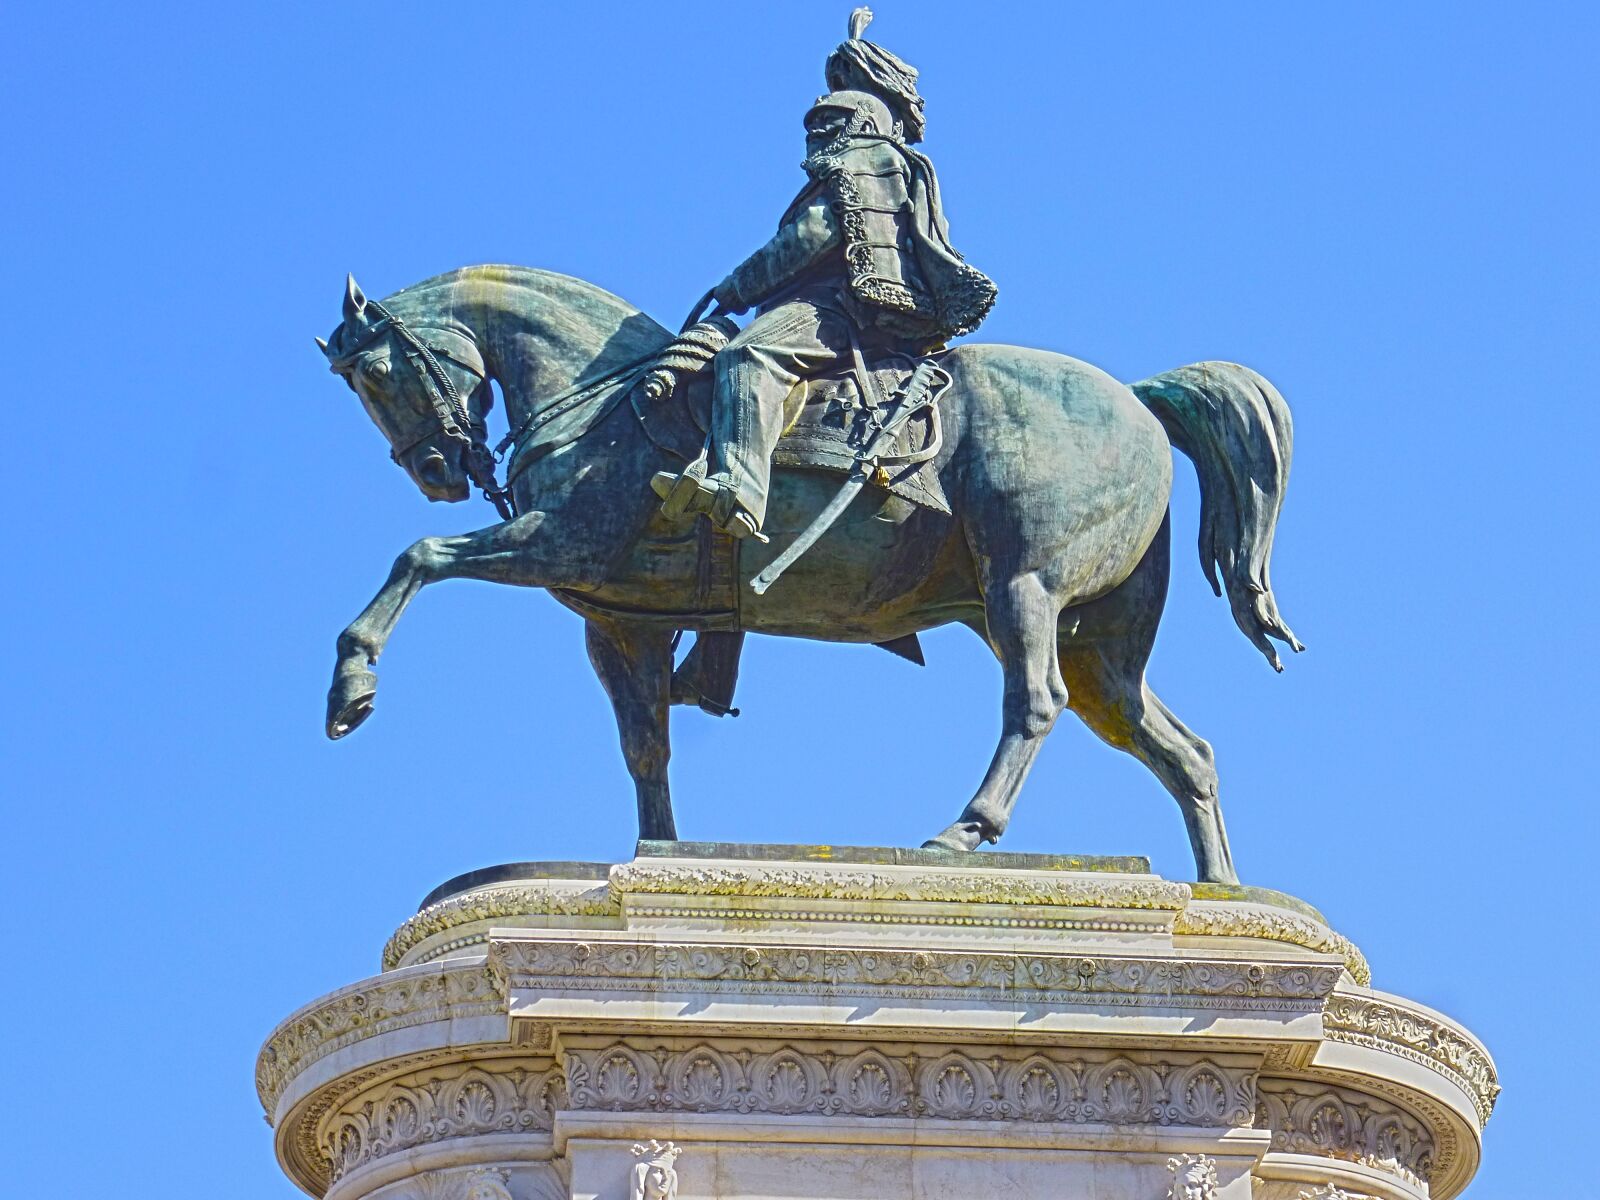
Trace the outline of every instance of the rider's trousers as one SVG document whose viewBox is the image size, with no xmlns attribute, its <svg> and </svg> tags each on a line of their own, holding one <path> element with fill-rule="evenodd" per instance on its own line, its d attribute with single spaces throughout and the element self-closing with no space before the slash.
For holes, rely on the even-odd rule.
<svg viewBox="0 0 1600 1200">
<path fill-rule="evenodd" d="M 795 386 L 802 379 L 823 372 L 851 352 L 849 328 L 843 314 L 803 293 L 760 314 L 716 355 L 708 482 L 727 485 L 759 527 L 766 514 L 773 451 L 784 428 L 795 418 L 802 394 Z"/>
</svg>

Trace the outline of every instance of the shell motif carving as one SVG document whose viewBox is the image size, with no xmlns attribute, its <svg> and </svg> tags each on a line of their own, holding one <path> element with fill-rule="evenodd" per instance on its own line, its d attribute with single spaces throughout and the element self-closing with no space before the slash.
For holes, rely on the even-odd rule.
<svg viewBox="0 0 1600 1200">
<path fill-rule="evenodd" d="M 1413 1185 L 1426 1188 L 1433 1172 L 1435 1149 L 1433 1137 L 1421 1123 L 1399 1109 L 1368 1097 L 1335 1089 L 1316 1089 L 1314 1085 L 1288 1086 L 1276 1082 L 1260 1094 L 1257 1124 L 1272 1128 L 1272 1149 L 1355 1162 L 1387 1172 Z"/>
<path fill-rule="evenodd" d="M 1250 1125 L 1256 1110 L 1254 1075 L 1206 1060 L 1186 1064 L 1142 1063 L 1118 1056 L 1105 1061 L 1063 1060 L 1039 1052 L 1011 1058 L 952 1052 L 925 1059 L 912 1050 L 806 1051 L 793 1047 L 726 1049 L 705 1045 L 674 1049 L 618 1044 L 600 1048 L 568 1047 L 566 1054 L 568 1104 L 577 1109 L 613 1111 L 671 1111 L 878 1116 L 903 1115 L 941 1119 L 1172 1125 L 1224 1128 Z M 643 1080 L 661 1081 L 645 1088 Z"/>
<path fill-rule="evenodd" d="M 555 1111 L 564 1104 L 564 1083 L 555 1067 L 530 1070 L 519 1066 L 497 1071 L 475 1066 L 453 1073 L 434 1073 L 419 1080 L 390 1085 L 324 1119 L 317 1144 L 329 1163 L 332 1182 L 386 1155 L 451 1138 L 499 1133 L 524 1133 L 551 1130 Z"/>
</svg>

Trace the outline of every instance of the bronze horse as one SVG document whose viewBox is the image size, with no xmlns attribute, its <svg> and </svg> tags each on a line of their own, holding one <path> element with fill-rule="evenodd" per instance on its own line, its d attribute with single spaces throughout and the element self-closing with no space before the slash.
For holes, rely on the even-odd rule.
<svg viewBox="0 0 1600 1200">
<path fill-rule="evenodd" d="M 516 516 L 469 535 L 422 538 L 401 554 L 381 591 L 339 638 L 326 728 L 341 737 L 369 715 L 377 682 L 372 670 L 405 607 L 424 584 L 457 577 L 548 589 L 585 618 L 589 656 L 615 708 L 644 838 L 676 837 L 667 777 L 669 705 L 675 631 L 734 629 L 831 641 L 882 643 L 954 621 L 971 627 L 990 644 L 1004 671 L 1002 736 L 981 786 L 956 820 L 924 845 L 966 851 L 1000 838 L 1041 742 L 1067 707 L 1104 740 L 1145 762 L 1181 806 L 1201 881 L 1238 882 L 1220 812 L 1212 751 L 1152 693 L 1143 677 L 1166 596 L 1172 446 L 1192 458 L 1201 482 L 1201 565 L 1248 638 L 1281 670 L 1271 639 L 1302 649 L 1277 612 L 1267 568 L 1293 447 L 1290 415 L 1276 388 L 1246 367 L 1214 361 L 1181 368 L 1128 387 L 1081 360 L 1005 345 L 959 344 L 940 360 L 953 382 L 940 400 L 944 439 L 934 470 L 953 511 L 947 514 L 866 488 L 839 522 L 763 596 L 745 586 L 839 490 L 840 476 L 805 470 L 777 470 L 766 528 L 772 544 L 709 538 L 704 524 L 664 518 L 648 481 L 698 452 L 700 434 L 678 392 L 659 401 L 662 412 L 642 415 L 636 397 L 606 404 L 674 335 L 624 301 L 578 279 L 526 268 L 486 265 L 449 272 L 371 304 L 350 279 L 341 323 L 323 349 L 391 443 L 393 456 L 431 500 L 465 500 L 473 480 L 495 492 L 484 424 L 498 384 L 513 431 L 568 418 L 578 400 L 593 406 L 571 441 L 512 459 L 507 496 Z M 727 602 L 707 606 L 706 545 L 732 558 Z"/>
</svg>

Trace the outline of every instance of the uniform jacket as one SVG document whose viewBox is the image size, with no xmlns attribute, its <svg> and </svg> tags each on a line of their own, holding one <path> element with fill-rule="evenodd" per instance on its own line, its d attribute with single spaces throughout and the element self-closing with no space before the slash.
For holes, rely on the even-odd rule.
<svg viewBox="0 0 1600 1200">
<path fill-rule="evenodd" d="M 853 134 L 813 154 L 804 164 L 810 179 L 785 214 L 774 237 L 733 272 L 726 281 L 744 305 L 767 305 L 803 287 L 837 283 L 844 305 L 864 330 L 880 331 L 893 339 L 932 345 L 975 329 L 991 309 L 997 290 L 988 278 L 964 261 L 951 243 L 932 166 L 926 157 L 890 138 L 873 134 Z"/>
</svg>

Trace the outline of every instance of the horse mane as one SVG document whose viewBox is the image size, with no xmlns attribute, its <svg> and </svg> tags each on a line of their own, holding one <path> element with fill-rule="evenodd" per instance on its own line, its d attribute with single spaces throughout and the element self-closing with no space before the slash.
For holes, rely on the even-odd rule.
<svg viewBox="0 0 1600 1200">
<path fill-rule="evenodd" d="M 453 269 L 407 286 L 385 298 L 385 304 L 416 301 L 445 289 L 469 287 L 475 284 L 500 285 L 522 291 L 540 293 L 567 305 L 577 304 L 615 310 L 619 321 L 643 314 L 636 306 L 599 286 L 583 279 L 553 271 L 509 264 L 479 264 Z"/>
</svg>

